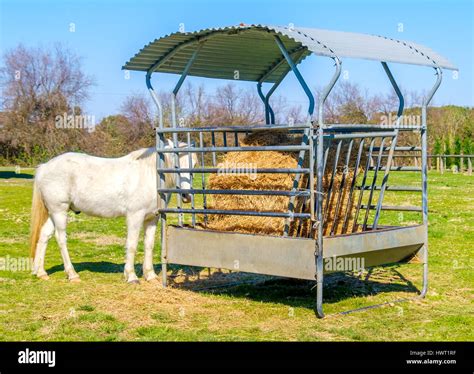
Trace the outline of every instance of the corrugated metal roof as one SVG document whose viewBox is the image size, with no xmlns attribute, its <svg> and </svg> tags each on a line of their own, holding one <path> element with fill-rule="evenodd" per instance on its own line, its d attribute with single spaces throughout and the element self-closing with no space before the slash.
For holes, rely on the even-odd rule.
<svg viewBox="0 0 474 374">
<path fill-rule="evenodd" d="M 445 68 L 455 70 L 456 68 L 450 61 L 428 48 L 411 42 L 397 40 L 373 35 L 297 27 L 293 28 L 261 25 L 245 25 L 201 30 L 196 32 L 174 33 L 155 40 L 144 47 L 122 67 L 127 70 L 147 71 L 155 65 L 157 72 L 181 74 L 196 48 L 198 40 L 204 43 L 188 75 L 202 77 L 258 81 L 262 79 L 267 82 L 275 82 L 287 73 L 289 69 L 272 35 L 279 35 L 285 46 L 292 55 L 295 62 L 299 63 L 310 54 L 332 57 L 347 57 Z"/>
</svg>

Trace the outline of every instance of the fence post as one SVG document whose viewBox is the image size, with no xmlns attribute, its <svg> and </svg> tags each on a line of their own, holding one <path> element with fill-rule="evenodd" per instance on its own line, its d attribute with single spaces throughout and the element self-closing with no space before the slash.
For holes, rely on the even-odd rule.
<svg viewBox="0 0 474 374">
<path fill-rule="evenodd" d="M 467 158 L 468 162 L 468 175 L 471 176 L 472 176 L 472 161 L 471 157 L 469 157 Z"/>
<path fill-rule="evenodd" d="M 462 173 L 464 169 L 464 160 L 463 153 L 461 150 L 460 159 L 459 168 L 459 172 Z"/>
<path fill-rule="evenodd" d="M 437 156 L 435 157 L 436 161 L 435 160 L 436 164 L 436 169 L 439 173 L 440 171 L 440 163 L 439 156 Z"/>
<path fill-rule="evenodd" d="M 444 166 L 443 157 L 441 156 L 439 156 L 440 163 L 441 167 L 440 166 L 441 174 L 444 174 Z"/>
</svg>

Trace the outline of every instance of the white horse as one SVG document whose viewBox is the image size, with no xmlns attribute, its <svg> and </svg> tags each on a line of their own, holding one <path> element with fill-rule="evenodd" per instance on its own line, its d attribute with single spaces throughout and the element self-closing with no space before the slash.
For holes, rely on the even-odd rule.
<svg viewBox="0 0 474 374">
<path fill-rule="evenodd" d="M 35 178 L 33 194 L 30 243 L 31 254 L 34 259 L 33 274 L 42 279 L 49 279 L 44 267 L 47 243 L 54 233 L 61 251 L 65 271 L 70 281 L 79 281 L 79 276 L 74 269 L 67 250 L 66 235 L 67 214 L 69 210 L 99 217 L 112 217 L 125 216 L 127 223 L 126 260 L 124 270 L 125 280 L 130 283 L 139 283 L 134 268 L 134 261 L 141 227 L 144 226 L 144 250 L 143 275 L 145 280 L 149 281 L 156 278 L 153 265 L 153 252 L 157 220 L 156 214 L 161 202 L 157 193 L 156 154 L 154 148 L 138 150 L 119 158 L 101 158 L 79 153 L 66 153 L 56 157 L 38 167 Z M 190 173 L 182 172 L 180 176 L 180 188 L 184 190 L 191 188 Z M 176 187 L 177 173 L 166 173 L 165 184 L 167 189 Z M 181 168 L 189 168 L 189 154 L 184 152 L 179 154 L 179 163 Z M 165 153 L 165 168 L 174 168 L 175 153 Z M 194 152 L 191 158 L 192 168 L 197 164 L 197 157 Z M 190 194 L 182 193 L 182 202 L 189 202 Z M 180 143 L 178 147 L 187 147 L 187 143 Z M 173 147 L 173 143 L 169 141 L 167 147 Z"/>
</svg>

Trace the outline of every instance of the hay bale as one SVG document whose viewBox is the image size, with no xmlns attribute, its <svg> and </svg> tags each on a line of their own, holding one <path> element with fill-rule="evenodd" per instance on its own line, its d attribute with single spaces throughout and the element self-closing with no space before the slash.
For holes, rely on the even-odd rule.
<svg viewBox="0 0 474 374">
<path fill-rule="evenodd" d="M 297 167 L 298 152 L 257 151 L 252 152 L 229 152 L 222 159 L 219 165 L 226 173 L 212 174 L 209 178 L 209 189 L 261 190 L 277 190 L 290 191 L 293 185 L 295 174 L 256 174 L 251 172 L 257 168 L 293 168 Z M 212 230 L 241 232 L 281 236 L 284 232 L 285 218 L 215 215 L 208 215 L 207 228 Z M 290 198 L 285 196 L 213 195 L 208 198 L 208 209 L 243 210 L 249 210 L 263 212 L 287 212 Z M 347 208 L 349 208 L 349 218 L 348 233 L 352 232 L 352 224 L 354 209 L 352 200 L 351 207 L 347 207 L 347 203 L 351 182 L 354 175 L 354 170 L 347 170 L 344 188 L 340 191 L 341 184 L 343 177 L 343 169 L 338 167 L 333 181 L 333 192 L 329 199 L 324 198 L 323 208 L 327 206 L 326 224 L 324 228 L 325 236 L 329 233 L 335 221 L 334 233 L 338 234 L 342 232 L 342 222 Z M 301 143 L 301 136 L 293 137 L 281 132 L 272 132 L 266 131 L 253 133 L 242 140 L 242 146 L 258 146 L 292 144 L 297 144 Z M 316 237 L 310 219 L 303 220 L 295 219 L 290 223 L 289 236 L 308 237 Z M 330 183 L 335 153 L 335 149 L 330 149 L 328 156 L 328 164 L 323 180 L 323 187 L 326 192 Z M 295 212 L 309 212 L 309 198 L 305 208 L 305 199 L 298 196 L 295 201 Z M 304 176 L 300 179 L 298 188 L 305 188 L 308 183 L 308 176 Z M 228 173 L 233 169 L 242 171 L 239 173 Z M 340 195 L 341 201 L 336 213 L 337 202 Z M 305 168 L 308 163 L 308 157 L 305 157 Z"/>
</svg>

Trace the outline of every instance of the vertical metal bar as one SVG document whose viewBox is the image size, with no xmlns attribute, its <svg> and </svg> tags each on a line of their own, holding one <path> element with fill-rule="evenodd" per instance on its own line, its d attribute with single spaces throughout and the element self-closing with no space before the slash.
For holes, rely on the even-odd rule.
<svg viewBox="0 0 474 374">
<path fill-rule="evenodd" d="M 315 156 L 314 141 L 314 130 L 312 125 L 310 129 L 309 142 L 310 149 L 309 156 L 309 169 L 310 171 L 309 176 L 309 180 L 310 200 L 309 198 L 310 208 L 311 224 L 315 223 L 315 198 L 314 193 L 315 195 L 314 184 L 315 186 L 314 179 Z"/>
<path fill-rule="evenodd" d="M 364 171 L 359 192 L 358 201 L 356 208 L 355 214 L 354 215 L 354 219 L 352 227 L 352 233 L 356 229 L 357 223 L 358 218 L 362 201 L 364 189 L 365 189 L 365 184 L 367 179 L 367 175 L 370 164 L 375 140 L 375 138 L 371 138 L 371 140 L 367 157 L 366 165 Z"/>
<path fill-rule="evenodd" d="M 395 135 L 392 139 L 392 141 L 390 145 L 389 152 L 386 165 L 384 174 L 376 207 L 374 219 L 372 227 L 372 230 L 376 230 L 378 226 L 378 223 L 382 207 L 384 196 L 388 181 L 388 178 L 392 164 L 394 153 L 395 148 L 398 140 L 399 131 L 397 128 L 395 131 Z"/>
<path fill-rule="evenodd" d="M 332 189 L 334 184 L 334 179 L 337 172 L 337 168 L 339 157 L 340 152 L 342 145 L 342 140 L 339 140 L 338 143 L 336 150 L 336 154 L 334 160 L 334 162 L 331 174 L 331 179 L 328 188 L 326 192 L 326 201 L 324 210 L 323 215 L 323 220 L 325 223 L 329 213 L 330 201 L 332 193 Z M 325 228 L 326 228 L 324 223 L 323 228 L 323 232 Z"/>
<path fill-rule="evenodd" d="M 167 220 L 166 213 L 160 213 L 160 235 L 161 257 L 162 279 L 162 283 L 163 287 L 167 287 L 167 257 L 166 234 L 166 230 Z M 156 147 L 159 149 L 163 149 L 165 146 L 165 141 L 164 136 L 161 132 L 160 134 L 156 134 Z M 159 181 L 156 185 L 161 189 L 165 188 L 166 184 L 165 178 L 165 173 L 157 171 L 157 176 L 159 177 Z M 159 155 L 157 151 L 157 162 L 158 170 L 162 169 L 163 169 L 165 162 L 165 154 L 160 152 Z M 167 208 L 167 201 L 166 194 L 159 192 L 160 203 L 160 207 Z"/>
<path fill-rule="evenodd" d="M 347 232 L 347 226 L 351 211 L 351 207 L 354 194 L 354 190 L 358 175 L 361 157 L 364 148 L 365 140 L 364 138 L 361 138 L 359 144 L 359 148 L 357 157 L 355 165 L 354 172 L 352 180 L 349 194 L 347 202 L 346 212 L 344 218 L 342 230 L 343 234 Z"/>
<path fill-rule="evenodd" d="M 305 145 L 309 144 L 309 134 L 312 124 L 308 122 L 308 128 L 304 130 L 303 137 L 302 135 L 301 145 Z M 295 192 L 298 188 L 301 175 L 300 173 L 296 173 L 293 181 L 292 192 Z M 297 168 L 299 169 L 303 167 L 305 152 L 305 150 L 299 151 Z M 288 212 L 290 215 L 294 213 L 295 203 L 295 198 L 294 194 L 290 199 L 288 206 Z M 288 236 L 292 219 L 290 218 L 286 218 L 285 221 L 284 231 L 283 235 Z"/>
<path fill-rule="evenodd" d="M 259 81 L 257 84 L 257 91 L 259 96 L 264 104 L 265 112 L 265 122 L 267 125 L 271 123 L 270 120 L 270 111 L 272 111 L 272 109 L 267 101 L 265 96 L 262 91 L 262 83 L 264 82 Z"/>
<path fill-rule="evenodd" d="M 377 228 L 382 206 L 384 196 L 388 180 L 389 174 L 393 159 L 394 151 L 397 144 L 399 131 L 398 128 L 403 115 L 404 105 L 404 98 L 402 93 L 386 62 L 382 62 L 382 65 L 396 93 L 399 100 L 399 106 L 397 114 L 397 123 L 396 121 L 397 128 L 395 131 L 395 135 L 392 139 L 392 144 L 391 144 L 387 160 L 386 167 L 380 191 L 376 209 L 373 223 L 372 230 L 376 230 Z"/>
<path fill-rule="evenodd" d="M 194 62 L 196 58 L 204 43 L 205 42 L 200 42 L 197 46 L 193 53 L 191 57 L 188 61 L 172 93 L 171 100 L 171 105 L 172 125 L 175 129 L 177 127 L 176 108 L 176 101 L 177 95 Z M 177 194 L 177 207 L 181 209 L 182 203 L 182 196 L 181 185 L 182 181 L 181 174 L 180 172 L 176 174 L 177 182 L 177 188 L 180 190 Z M 177 151 L 175 154 L 175 167 L 180 170 L 179 154 Z M 179 147 L 178 137 L 177 133 L 173 133 L 173 139 L 174 147 Z M 178 215 L 178 223 L 181 227 L 183 224 L 184 215 L 180 212 Z M 195 220 L 195 215 L 193 215 L 193 223 Z M 191 194 L 191 198 L 193 199 L 194 194 Z M 191 154 L 188 152 L 189 156 Z"/>
<path fill-rule="evenodd" d="M 166 230 L 167 218 L 165 213 L 160 213 L 160 230 L 162 277 L 163 288 L 167 286 L 167 263 Z M 146 85 L 155 104 L 158 110 L 159 118 L 159 128 L 163 128 L 164 126 L 162 105 L 151 84 L 151 75 L 158 66 L 166 60 L 166 58 L 155 64 L 146 72 Z M 172 98 L 173 96 L 172 104 L 174 127 L 176 126 L 175 108 L 174 107 L 175 104 L 174 99 L 190 69 L 198 53 L 202 46 L 202 41 L 196 49 L 191 58 L 188 62 L 173 92 Z M 156 135 L 156 149 L 162 149 L 165 147 L 165 142 L 164 135 L 161 133 Z M 163 169 L 165 161 L 165 155 L 157 152 L 156 160 L 157 164 L 157 169 Z M 162 190 L 166 185 L 164 173 L 157 173 L 157 183 Z M 165 193 L 160 193 L 160 206 L 166 208 L 167 200 Z M 165 57 L 171 57 L 170 53 Z M 179 154 L 178 156 L 178 168 L 179 166 Z M 175 145 L 178 145 L 174 138 Z"/>
<path fill-rule="evenodd" d="M 146 75 L 146 84 L 150 94 L 158 110 L 159 120 L 159 127 L 163 129 L 163 112 L 161 103 L 158 97 L 155 92 L 153 87 L 151 84 L 151 77 L 152 71 L 148 71 Z"/>
<path fill-rule="evenodd" d="M 201 173 L 201 179 L 203 194 L 203 209 L 207 209 L 207 194 L 203 191 L 205 191 L 206 187 L 205 173 Z M 203 137 L 203 132 L 199 130 L 199 140 L 201 150 L 204 146 Z M 205 162 L 204 151 L 202 151 L 201 154 L 201 163 L 202 167 L 205 167 Z M 208 219 L 207 214 L 204 214 L 204 226 L 207 227 Z"/>
<path fill-rule="evenodd" d="M 315 253 L 317 290 L 316 291 L 316 313 L 319 319 L 324 317 L 323 304 L 323 226 L 322 208 L 323 202 L 323 163 L 324 129 L 322 118 L 322 111 L 321 107 L 324 103 L 325 97 L 324 100 L 320 100 L 319 105 L 319 125 L 317 131 L 318 140 L 317 141 L 317 153 L 316 157 L 317 165 L 317 183 L 316 192 L 317 196 L 316 213 L 317 239 Z"/>
<path fill-rule="evenodd" d="M 161 245 L 161 259 L 162 281 L 162 285 L 163 287 L 167 287 L 167 254 L 166 231 L 166 226 L 167 222 L 166 215 L 165 213 L 160 213 L 160 233 L 161 239 L 160 237 Z"/>
<path fill-rule="evenodd" d="M 212 147 L 215 148 L 216 146 L 215 136 L 215 132 L 213 130 L 211 133 L 211 139 Z M 212 159 L 213 165 L 215 168 L 216 164 L 216 154 L 213 150 L 212 155 Z"/>
<path fill-rule="evenodd" d="M 427 108 L 433 97 L 440 85 L 442 80 L 442 72 L 440 68 L 436 67 L 435 69 L 437 77 L 435 84 L 423 102 L 422 109 L 422 128 L 421 132 L 422 152 L 422 200 L 423 222 L 428 231 L 428 194 L 427 187 L 428 189 L 427 180 L 428 182 L 427 170 Z M 420 294 L 421 297 L 425 297 L 428 287 L 428 243 L 426 242 L 423 247 L 423 285 Z M 426 237 L 428 237 L 428 233 L 426 231 Z"/>
<path fill-rule="evenodd" d="M 188 154 L 188 164 L 190 169 L 194 168 L 193 167 L 192 153 L 188 150 L 191 148 L 191 136 L 190 132 L 187 132 L 187 136 Z M 190 194 L 191 198 L 191 209 L 194 210 L 195 208 L 195 195 L 196 194 L 192 193 Z M 191 189 L 194 189 L 194 174 L 191 170 L 190 175 L 190 181 Z M 192 224 L 193 228 L 195 227 L 196 223 L 196 214 L 192 212 Z"/>
<path fill-rule="evenodd" d="M 257 88 L 258 94 L 264 104 L 265 108 L 265 118 L 266 124 L 275 124 L 275 115 L 273 110 L 269 102 L 270 98 L 276 89 L 280 84 L 285 77 L 287 73 L 284 73 L 272 86 L 265 96 L 262 91 L 262 86 L 263 80 L 260 80 L 257 84 Z M 266 76 L 262 77 L 266 79 Z"/>
<path fill-rule="evenodd" d="M 350 167 L 348 167 L 352 150 L 352 148 L 354 140 L 352 139 L 351 139 L 348 145 L 347 153 L 342 176 L 339 188 L 338 198 L 337 200 L 334 218 L 331 230 L 330 231 L 330 235 L 334 235 L 334 232 L 337 226 L 339 214 L 340 207 L 343 196 L 345 184 L 346 176 L 348 172 L 349 168 Z"/>
<path fill-rule="evenodd" d="M 374 221 L 373 229 L 377 229 L 378 221 L 380 215 L 383 199 L 387 183 L 391 165 L 392 164 L 394 151 L 397 143 L 399 130 L 397 129 L 395 131 L 395 136 L 392 140 L 392 145 L 391 145 L 387 162 L 385 173 L 382 184 L 376 211 Z M 399 106 L 397 114 L 397 127 L 399 126 L 401 120 L 403 115 L 404 105 L 404 99 L 403 95 L 396 82 L 386 62 L 382 62 L 383 67 L 399 99 Z"/>
<path fill-rule="evenodd" d="M 287 50 L 284 44 L 278 36 L 274 34 L 274 38 L 280 50 L 297 79 L 305 92 L 309 100 L 309 105 L 308 112 L 309 116 L 308 127 L 304 131 L 301 144 L 305 145 L 309 144 L 310 127 L 312 127 L 311 118 L 314 111 L 314 103 L 315 105 L 314 97 L 310 89 L 301 75 L 293 60 Z M 303 166 L 305 151 L 303 150 L 299 152 L 298 159 L 298 168 L 304 167 Z M 288 211 L 290 214 L 294 212 L 294 208 L 295 196 L 291 196 L 288 207 Z M 298 187 L 301 174 L 297 173 L 295 176 L 292 191 L 296 191 Z M 290 224 L 290 218 L 285 220 L 284 236 L 288 235 Z"/>
<path fill-rule="evenodd" d="M 226 147 L 227 147 L 227 132 L 223 131 L 222 133 L 223 137 L 223 146 Z"/>
<path fill-rule="evenodd" d="M 323 303 L 323 218 L 322 214 L 323 196 L 323 167 L 324 127 L 324 104 L 329 94 L 340 76 L 341 70 L 341 61 L 336 57 L 334 58 L 336 70 L 331 80 L 324 90 L 321 94 L 319 99 L 318 114 L 318 125 L 317 136 L 318 136 L 316 157 L 317 163 L 317 185 L 316 192 L 317 196 L 316 205 L 316 223 L 318 235 L 316 242 L 315 254 L 316 270 L 317 293 L 316 294 L 316 313 L 319 318 L 324 318 Z"/>
<path fill-rule="evenodd" d="M 178 192 L 176 195 L 177 199 L 177 208 L 181 210 L 182 204 L 182 196 L 181 185 L 182 183 L 181 172 L 177 172 L 175 176 L 177 182 L 176 185 Z M 171 107 L 172 111 L 172 126 L 176 129 L 176 121 L 174 99 L 174 95 L 172 95 Z M 174 165 L 175 169 L 180 170 L 180 160 L 179 151 L 174 152 Z M 179 148 L 178 134 L 175 131 L 172 136 L 173 140 L 173 148 Z M 178 225 L 183 227 L 183 213 L 178 213 Z"/>
<path fill-rule="evenodd" d="M 379 151 L 373 177 L 371 184 L 368 201 L 363 223 L 363 231 L 366 231 L 367 227 L 367 224 L 370 212 L 370 208 L 372 201 L 374 192 L 376 185 L 377 178 L 380 167 L 381 162 L 384 148 L 384 144 L 386 139 L 385 137 L 382 137 Z"/>
<path fill-rule="evenodd" d="M 166 230 L 167 217 L 165 213 L 160 213 L 160 235 L 161 255 L 162 281 L 163 287 L 167 287 L 167 263 Z M 151 84 L 151 75 L 153 71 L 149 70 L 146 75 L 146 84 L 152 98 L 158 110 L 159 118 L 159 128 L 163 128 L 163 113 L 161 104 Z M 157 182 L 157 187 L 165 188 L 166 183 L 165 178 L 165 174 L 159 171 L 165 165 L 165 154 L 156 152 Z M 164 134 L 155 132 L 156 142 L 155 146 L 157 150 L 165 148 L 165 143 Z M 159 197 L 160 201 L 159 208 L 166 208 L 167 202 L 166 195 L 160 192 Z"/>
</svg>

